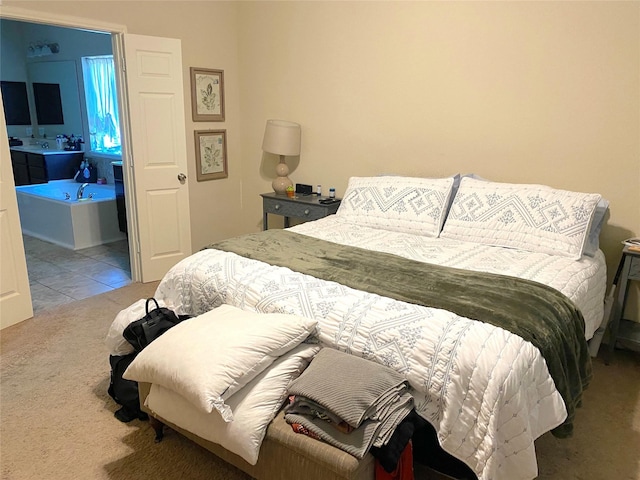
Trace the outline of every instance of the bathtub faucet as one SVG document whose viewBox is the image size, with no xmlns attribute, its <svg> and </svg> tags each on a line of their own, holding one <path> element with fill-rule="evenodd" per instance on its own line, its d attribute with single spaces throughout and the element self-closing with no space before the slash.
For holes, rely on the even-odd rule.
<svg viewBox="0 0 640 480">
<path fill-rule="evenodd" d="M 78 188 L 77 193 L 77 198 L 78 200 L 83 198 L 84 189 L 89 185 L 88 183 L 84 183 Z"/>
</svg>

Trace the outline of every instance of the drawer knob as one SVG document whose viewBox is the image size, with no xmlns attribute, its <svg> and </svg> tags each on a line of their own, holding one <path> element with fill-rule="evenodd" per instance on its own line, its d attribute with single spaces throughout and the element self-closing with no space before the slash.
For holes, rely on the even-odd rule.
<svg viewBox="0 0 640 480">
<path fill-rule="evenodd" d="M 274 206 L 275 210 L 279 210 L 280 209 L 280 205 L 278 204 L 277 204 Z"/>
<path fill-rule="evenodd" d="M 309 215 L 310 211 L 309 209 L 305 209 L 304 212 L 305 215 Z"/>
</svg>

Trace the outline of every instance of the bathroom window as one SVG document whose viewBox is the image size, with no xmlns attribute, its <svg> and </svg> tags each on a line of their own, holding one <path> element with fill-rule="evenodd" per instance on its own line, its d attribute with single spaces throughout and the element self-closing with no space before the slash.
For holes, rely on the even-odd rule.
<svg viewBox="0 0 640 480">
<path fill-rule="evenodd" d="M 82 57 L 83 76 L 90 137 L 90 150 L 94 152 L 115 155 L 121 155 L 121 142 L 117 95 L 115 69 L 112 55 L 104 55 L 100 56 Z"/>
</svg>

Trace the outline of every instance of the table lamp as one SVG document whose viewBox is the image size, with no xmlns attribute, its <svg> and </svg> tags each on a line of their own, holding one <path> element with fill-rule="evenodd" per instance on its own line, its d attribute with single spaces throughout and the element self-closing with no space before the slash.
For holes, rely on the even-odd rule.
<svg viewBox="0 0 640 480">
<path fill-rule="evenodd" d="M 299 124 L 292 122 L 272 119 L 267 121 L 263 140 L 262 151 L 279 155 L 280 160 L 276 168 L 277 177 L 273 180 L 272 185 L 274 192 L 279 195 L 285 195 L 287 187 L 294 185 L 288 177 L 289 170 L 285 160 L 285 156 L 296 156 L 300 154 L 301 138 L 301 128 Z"/>
</svg>

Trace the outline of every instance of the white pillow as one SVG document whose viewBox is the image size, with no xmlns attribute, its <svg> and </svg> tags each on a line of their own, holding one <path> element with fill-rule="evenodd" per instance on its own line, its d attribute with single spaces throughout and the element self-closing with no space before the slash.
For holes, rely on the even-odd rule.
<svg viewBox="0 0 640 480">
<path fill-rule="evenodd" d="M 223 305 L 206 313 L 182 322 L 160 336 L 139 353 L 123 375 L 125 379 L 141 382 L 156 383 L 181 395 L 195 406 L 207 414 L 217 409 L 226 422 L 233 421 L 233 411 L 224 401 L 259 374 L 277 358 L 298 345 L 314 330 L 317 321 L 295 315 L 271 313 L 263 314 L 244 311 L 230 305 Z"/>
<path fill-rule="evenodd" d="M 376 228 L 431 237 L 437 237 L 442 227 L 454 182 L 454 177 L 436 179 L 394 176 L 380 176 L 376 177 L 350 177 L 347 189 L 337 212 L 339 217 L 355 224 Z"/>
<path fill-rule="evenodd" d="M 601 198 L 600 194 L 588 194 L 554 189 L 544 185 L 511 184 L 484 181 L 463 177 L 440 236 L 446 238 L 491 245 L 516 248 L 529 251 L 565 256 L 578 259 L 582 256 L 596 207 Z"/>
<path fill-rule="evenodd" d="M 144 317 L 146 313 L 146 299 L 141 299 L 128 307 L 120 311 L 116 316 L 110 327 L 105 339 L 105 343 L 111 355 L 118 356 L 127 355 L 135 351 L 134 347 L 124 338 L 123 333 L 124 329 L 132 322 Z M 158 303 L 161 307 L 165 305 Z"/>
<path fill-rule="evenodd" d="M 229 398 L 227 403 L 234 413 L 234 422 L 225 422 L 217 412 L 205 413 L 195 408 L 186 400 L 178 394 L 156 384 L 152 385 L 150 392 L 145 404 L 149 409 L 166 420 L 173 423 L 202 438 L 218 444 L 241 457 L 252 465 L 256 465 L 260 448 L 268 426 L 286 400 L 289 386 L 301 373 L 320 349 L 319 345 L 302 344 L 279 358 L 259 375 Z"/>
<path fill-rule="evenodd" d="M 605 223 L 605 217 L 609 207 L 609 201 L 605 199 L 601 199 L 598 203 L 595 210 L 591 226 L 589 232 L 587 242 L 584 249 L 584 254 L 593 257 L 599 249 L 599 239 L 601 231 Z"/>
</svg>

